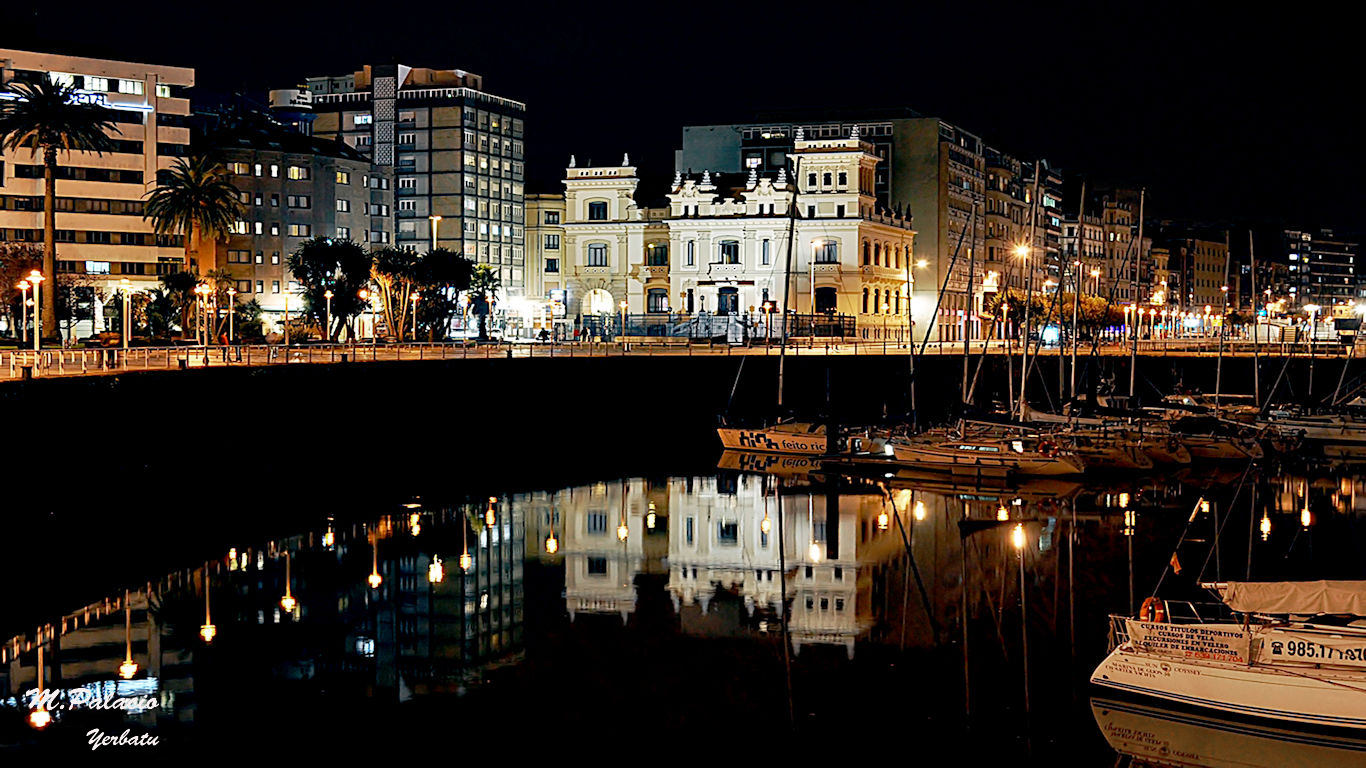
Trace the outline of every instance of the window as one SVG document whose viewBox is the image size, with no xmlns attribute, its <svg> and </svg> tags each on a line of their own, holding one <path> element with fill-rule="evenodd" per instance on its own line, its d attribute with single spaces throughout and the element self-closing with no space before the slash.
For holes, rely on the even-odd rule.
<svg viewBox="0 0 1366 768">
<path fill-rule="evenodd" d="M 118 85 L 117 89 L 119 93 L 138 95 L 142 95 L 144 91 L 144 85 L 142 81 L 132 80 L 118 80 Z"/>
<path fill-rule="evenodd" d="M 234 162 L 228 164 L 228 169 L 230 173 L 237 175 L 248 175 L 251 171 L 250 166 L 246 163 Z"/>
<path fill-rule="evenodd" d="M 351 211 L 350 200 L 338 199 L 336 202 L 336 211 L 346 213 Z"/>
<path fill-rule="evenodd" d="M 227 262 L 231 264 L 244 264 L 251 263 L 251 252 L 247 250 L 229 250 L 227 253 Z"/>
<path fill-rule="evenodd" d="M 271 294 L 280 294 L 280 281 L 272 281 L 272 287 Z"/>
<path fill-rule="evenodd" d="M 254 176 L 259 177 L 263 176 L 263 167 L 261 163 L 257 163 L 253 165 Z"/>
<path fill-rule="evenodd" d="M 231 230 L 232 234 L 244 235 L 248 234 L 248 223 L 244 221 L 238 220 L 232 225 Z"/>
<path fill-rule="evenodd" d="M 817 173 L 809 173 L 807 179 L 807 184 L 808 188 L 815 188 L 817 185 Z"/>
<path fill-rule="evenodd" d="M 263 251 L 257 251 L 255 255 L 255 264 L 264 264 L 264 255 Z"/>
<path fill-rule="evenodd" d="M 740 255 L 739 242 L 735 240 L 723 240 L 718 243 L 718 262 L 725 264 L 740 264 Z"/>
<path fill-rule="evenodd" d="M 768 238 L 761 241 L 761 265 L 771 265 L 771 242 Z"/>
<path fill-rule="evenodd" d="M 85 76 L 85 90 L 99 92 L 109 92 L 109 87 L 108 78 L 91 76 Z"/>
<path fill-rule="evenodd" d="M 736 544 L 738 541 L 738 525 L 736 521 L 720 521 L 718 524 L 718 541 L 723 544 Z"/>
<path fill-rule="evenodd" d="M 603 243 L 592 243 L 587 246 L 587 266 L 598 266 L 603 267 L 607 266 L 607 245 Z"/>
<path fill-rule="evenodd" d="M 280 198 L 278 194 L 271 194 L 271 207 L 275 207 L 278 208 L 280 204 Z"/>
<path fill-rule="evenodd" d="M 270 176 L 273 178 L 278 178 L 279 174 L 279 166 L 276 164 L 270 164 Z"/>
<path fill-rule="evenodd" d="M 294 237 L 306 237 L 310 236 L 310 225 L 304 224 L 289 224 L 289 236 Z"/>
<path fill-rule="evenodd" d="M 294 180 L 308 180 L 310 177 L 310 168 L 299 166 L 289 166 L 287 173 L 287 178 Z"/>
<path fill-rule="evenodd" d="M 668 312 L 669 310 L 667 289 L 652 288 L 648 290 L 647 303 L 647 312 Z"/>
<path fill-rule="evenodd" d="M 410 146 L 414 145 L 416 140 L 416 133 L 405 133 L 398 133 L 398 144 Z"/>
<path fill-rule="evenodd" d="M 369 208 L 370 215 L 375 216 L 389 216 L 389 206 L 386 204 L 370 204 Z"/>
<path fill-rule="evenodd" d="M 544 215 L 544 223 L 547 224 L 556 225 L 560 224 L 560 213 L 557 211 L 546 211 Z"/>
<path fill-rule="evenodd" d="M 360 114 L 353 117 L 354 118 L 353 124 L 357 126 L 366 125 L 371 125 L 373 122 L 373 115 L 369 114 Z"/>
<path fill-rule="evenodd" d="M 263 222 L 255 221 L 253 224 L 253 231 L 255 235 L 259 235 L 263 234 Z"/>
<path fill-rule="evenodd" d="M 695 266 L 695 241 L 689 240 L 686 244 L 686 266 Z"/>
<path fill-rule="evenodd" d="M 823 186 L 832 186 L 832 173 L 828 172 L 824 172 L 822 176 L 822 182 Z"/>
<path fill-rule="evenodd" d="M 593 221 L 606 221 L 608 218 L 608 203 L 603 201 L 588 202 L 587 210 L 588 214 L 588 220 Z"/>
<path fill-rule="evenodd" d="M 290 195 L 287 199 L 287 205 L 291 208 L 310 208 L 311 204 L 310 197 L 305 195 Z"/>
<path fill-rule="evenodd" d="M 838 242 L 833 240 L 816 240 L 812 242 L 814 262 L 819 263 L 837 263 L 839 259 L 838 256 Z"/>
<path fill-rule="evenodd" d="M 838 175 L 838 186 L 842 187 L 847 186 L 848 182 L 847 172 L 840 171 Z"/>
<path fill-rule="evenodd" d="M 607 559 L 604 557 L 586 557 L 588 575 L 606 575 L 607 571 Z"/>
<path fill-rule="evenodd" d="M 646 246 L 646 265 L 654 267 L 668 267 L 668 246 L 664 243 L 651 243 Z"/>
<path fill-rule="evenodd" d="M 350 174 L 346 171 L 337 171 L 335 175 L 336 182 L 337 184 L 348 185 L 350 184 Z"/>
<path fill-rule="evenodd" d="M 606 533 L 607 529 L 607 514 L 599 512 L 592 512 L 587 515 L 587 532 L 591 534 L 599 534 Z"/>
<path fill-rule="evenodd" d="M 271 265 L 279 265 L 281 262 L 281 256 L 280 252 L 276 251 L 272 253 L 271 260 Z"/>
<path fill-rule="evenodd" d="M 548 258 L 545 262 L 545 273 L 559 273 L 559 258 Z"/>
<path fill-rule="evenodd" d="M 547 250 L 556 250 L 560 249 L 560 235 L 556 234 L 546 234 L 544 237 L 544 248 Z"/>
<path fill-rule="evenodd" d="M 398 189 L 405 190 L 415 190 L 417 185 L 417 181 L 416 177 L 401 177 L 398 181 Z"/>
<path fill-rule="evenodd" d="M 280 226 L 279 222 L 272 222 L 270 226 L 270 234 L 273 236 L 278 236 L 280 232 Z"/>
<path fill-rule="evenodd" d="M 398 210 L 401 211 L 414 212 L 416 209 L 416 200 L 410 199 L 403 199 L 398 201 L 397 206 Z"/>
<path fill-rule="evenodd" d="M 264 282 L 258 279 L 255 283 L 255 290 L 254 292 L 259 294 L 264 292 Z"/>
<path fill-rule="evenodd" d="M 337 227 L 336 232 L 336 237 L 340 239 L 350 239 L 350 227 Z"/>
<path fill-rule="evenodd" d="M 690 545 L 694 543 L 694 538 L 695 518 L 689 516 L 686 520 L 685 530 L 686 542 Z"/>
<path fill-rule="evenodd" d="M 240 280 L 235 282 L 238 293 L 252 293 L 252 280 Z"/>
</svg>

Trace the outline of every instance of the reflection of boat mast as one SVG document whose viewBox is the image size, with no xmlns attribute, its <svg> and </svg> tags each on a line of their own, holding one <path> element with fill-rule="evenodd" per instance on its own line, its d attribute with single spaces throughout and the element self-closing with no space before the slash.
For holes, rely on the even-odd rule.
<svg viewBox="0 0 1366 768">
<path fill-rule="evenodd" d="M 786 579 L 784 521 L 783 505 L 780 490 L 782 482 L 781 478 L 775 478 L 774 492 L 777 502 L 779 567 L 780 581 L 780 599 L 778 607 L 781 618 L 781 643 L 783 647 L 783 653 L 787 699 L 787 711 L 789 727 L 795 726 L 791 665 L 791 655 L 789 639 L 789 613 L 786 601 Z"/>
<path fill-rule="evenodd" d="M 794 173 L 789 210 L 789 227 L 785 271 L 782 314 L 783 320 L 780 338 L 780 350 L 778 372 L 777 404 L 780 410 L 783 405 L 784 373 L 785 354 L 789 329 L 788 314 L 790 303 L 793 255 L 795 240 L 795 224 L 797 216 L 797 196 L 800 178 L 800 156 L 795 156 L 794 161 Z M 814 305 L 812 309 L 814 323 Z"/>
</svg>

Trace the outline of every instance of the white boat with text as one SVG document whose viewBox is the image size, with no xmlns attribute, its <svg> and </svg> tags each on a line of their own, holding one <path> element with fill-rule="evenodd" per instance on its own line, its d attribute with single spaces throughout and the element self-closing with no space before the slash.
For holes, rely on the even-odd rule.
<svg viewBox="0 0 1366 768">
<path fill-rule="evenodd" d="M 1148 598 L 1139 618 L 1112 616 L 1112 651 L 1091 675 L 1091 683 L 1107 688 L 1240 715 L 1321 726 L 1366 729 L 1366 581 L 1315 581 L 1311 582 L 1223 582 L 1205 585 L 1219 594 L 1226 608 L 1224 617 L 1205 621 L 1191 604 Z M 1168 607 L 1189 606 L 1189 616 L 1169 621 Z"/>
<path fill-rule="evenodd" d="M 725 449 L 739 451 L 813 456 L 827 453 L 829 444 L 826 425 L 819 423 L 793 421 L 760 428 L 749 428 L 721 426 L 716 429 Z"/>
</svg>

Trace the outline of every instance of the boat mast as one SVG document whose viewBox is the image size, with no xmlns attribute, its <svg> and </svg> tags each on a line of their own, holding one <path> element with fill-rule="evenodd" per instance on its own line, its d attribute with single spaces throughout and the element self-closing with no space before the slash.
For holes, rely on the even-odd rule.
<svg viewBox="0 0 1366 768">
<path fill-rule="evenodd" d="M 1139 320 L 1138 322 L 1138 279 L 1142 264 L 1142 250 L 1144 208 L 1146 193 L 1146 189 L 1141 187 L 1137 240 L 1135 244 L 1135 264 L 1131 273 L 1133 276 L 1131 302 L 1134 308 L 1134 322 L 1131 328 L 1132 336 L 1129 391 L 1130 407 L 1133 408 L 1136 392 L 1135 386 Z"/>
<path fill-rule="evenodd" d="M 1076 258 L 1073 265 L 1073 295 L 1072 351 L 1071 374 L 1069 390 L 1070 396 L 1074 401 L 1077 397 L 1076 391 L 1078 339 L 1078 315 L 1081 292 L 1082 269 L 1083 265 L 1082 258 L 1085 240 L 1084 234 L 1085 181 L 1082 178 L 1079 202 L 1079 216 L 1078 221 Z"/>
<path fill-rule="evenodd" d="M 1260 366 L 1258 332 L 1259 314 L 1255 306 L 1259 303 L 1256 276 L 1257 272 L 1256 268 L 1254 244 L 1251 229 L 1248 229 L 1248 238 L 1251 272 L 1250 301 L 1253 323 L 1254 383 L 1254 404 L 1260 407 L 1261 403 L 1260 397 L 1259 370 Z"/>
<path fill-rule="evenodd" d="M 1226 228 L 1225 239 L 1226 258 L 1225 262 L 1224 279 L 1221 289 L 1223 297 L 1218 342 L 1218 356 L 1216 368 L 1215 411 L 1217 416 L 1220 411 L 1221 383 L 1222 365 L 1225 330 L 1228 323 L 1228 296 L 1230 288 L 1229 279 L 1231 256 L 1229 248 L 1229 232 Z"/>
<path fill-rule="evenodd" d="M 1028 372 L 1028 352 L 1030 312 L 1034 274 L 1033 260 L 1040 174 L 1040 163 L 1037 159 L 1035 163 L 1033 192 L 1031 198 L 1029 233 L 1024 256 L 1026 268 L 1026 289 L 1024 313 L 1024 320 L 1021 331 L 1022 370 L 1019 397 L 1019 418 L 1023 423 L 1027 418 L 1027 407 L 1026 388 Z"/>
<path fill-rule="evenodd" d="M 777 405 L 781 411 L 783 404 L 785 361 L 789 323 L 788 316 L 791 288 L 793 257 L 795 238 L 795 225 L 797 217 L 797 196 L 800 178 L 800 156 L 794 156 L 794 174 L 789 212 L 789 221 L 788 244 L 785 265 L 785 278 L 783 296 L 783 328 L 780 337 L 780 351 L 778 373 Z M 814 317 L 814 305 L 812 311 Z"/>
<path fill-rule="evenodd" d="M 974 236 L 973 246 L 969 246 L 968 287 L 967 293 L 968 299 L 968 307 L 965 313 L 963 328 L 963 379 L 961 391 L 963 401 L 967 402 L 970 347 L 970 339 L 973 319 L 976 313 L 974 287 L 975 259 L 975 250 L 979 201 L 974 197 L 970 225 Z"/>
</svg>

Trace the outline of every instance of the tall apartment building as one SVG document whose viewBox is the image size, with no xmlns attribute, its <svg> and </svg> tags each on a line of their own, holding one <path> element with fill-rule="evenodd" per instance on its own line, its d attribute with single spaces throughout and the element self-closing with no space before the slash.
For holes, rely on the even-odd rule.
<svg viewBox="0 0 1366 768">
<path fill-rule="evenodd" d="M 526 253 L 527 296 L 545 298 L 545 310 L 550 316 L 552 324 L 562 333 L 561 326 L 568 322 L 561 268 L 563 256 L 563 221 L 565 213 L 565 199 L 563 194 L 531 194 L 526 196 L 526 229 L 525 233 Z"/>
<path fill-rule="evenodd" d="M 1108 189 L 1087 194 L 1086 212 L 1079 224 L 1076 210 L 1063 214 L 1060 241 L 1063 259 L 1071 264 L 1081 260 L 1080 274 L 1083 292 L 1122 304 L 1139 303 L 1175 303 L 1174 286 L 1169 288 L 1163 281 L 1172 279 L 1167 263 L 1155 256 L 1151 233 L 1145 233 L 1142 242 L 1138 242 L 1139 191 L 1124 189 Z"/>
<path fill-rule="evenodd" d="M 424 251 L 436 245 L 499 269 L 507 298 L 527 296 L 527 275 L 524 239 L 525 165 L 524 129 L 526 104 L 484 92 L 482 76 L 458 70 L 436 70 L 394 65 L 368 65 L 358 72 L 338 77 L 309 78 L 314 135 L 343 142 L 372 159 L 374 165 L 393 168 L 396 184 L 396 244 Z M 293 108 L 303 108 L 303 100 L 295 100 Z"/>
<path fill-rule="evenodd" d="M 771 174 L 785 165 L 798 126 L 809 139 L 847 138 L 855 126 L 878 160 L 871 191 L 878 207 L 900 211 L 914 220 L 917 231 L 916 252 L 927 264 L 917 271 L 913 305 L 917 335 L 945 341 L 960 340 L 965 329 L 960 318 L 979 316 L 984 295 L 1001 283 L 1024 286 L 1024 266 L 1014 252 L 1028 239 L 1033 163 L 1026 172 L 1019 160 L 986 146 L 979 137 L 937 118 L 922 116 L 908 109 L 851 116 L 843 120 L 806 120 L 781 116 L 765 122 L 683 127 L 682 147 L 675 156 L 676 172 L 756 171 Z M 1062 193 L 1060 175 L 1053 168 L 1041 165 L 1040 197 L 1053 203 L 1051 217 L 1043 206 L 1036 211 L 1035 239 L 1030 252 L 1037 285 L 1042 283 L 1050 257 L 1055 260 L 1060 246 Z M 946 289 L 938 314 L 934 310 L 941 287 Z M 966 329 L 973 338 L 980 336 L 980 323 Z M 972 290 L 969 296 L 969 268 Z"/>
<path fill-rule="evenodd" d="M 1201 311 L 1206 305 L 1216 310 L 1226 301 L 1223 289 L 1227 284 L 1231 289 L 1227 301 L 1230 308 L 1238 307 L 1239 297 L 1232 289 L 1236 283 L 1237 267 L 1229 260 L 1229 249 L 1226 230 L 1208 227 L 1191 227 L 1164 221 L 1158 224 L 1155 239 L 1168 254 L 1167 265 L 1173 289 L 1168 302 L 1185 311 Z"/>
<path fill-rule="evenodd" d="M 0 49 L 0 82 L 50 80 L 73 85 L 82 101 L 109 107 L 118 132 L 112 135 L 115 150 L 102 154 L 63 151 L 58 159 L 56 230 L 58 269 L 61 273 L 82 275 L 89 301 L 89 317 L 72 328 L 77 337 L 104 329 L 101 296 L 109 297 L 123 278 L 132 281 L 135 291 L 155 287 L 159 275 L 185 269 L 182 237 L 157 235 L 142 216 L 144 195 L 155 187 L 157 173 L 187 152 L 191 134 L 186 122 L 191 109 L 185 91 L 194 85 L 193 69 Z M 43 159 L 23 149 L 0 153 L 0 240 L 43 243 Z"/>
<path fill-rule="evenodd" d="M 221 156 L 246 207 L 242 219 L 237 222 L 218 265 L 233 274 L 240 301 L 257 300 L 273 321 L 283 322 L 287 294 L 296 290 L 285 262 L 302 241 L 312 237 L 344 238 L 376 248 L 393 242 L 393 169 L 372 164 L 368 158 L 343 143 L 304 135 L 259 115 L 251 116 L 214 132 L 205 139 Z"/>
<path fill-rule="evenodd" d="M 1333 230 L 1321 229 L 1316 231 L 1300 230 L 1284 230 L 1283 244 L 1289 279 L 1287 289 L 1293 305 L 1317 304 L 1324 306 L 1355 303 L 1358 297 L 1366 295 L 1358 286 L 1355 258 L 1359 250 L 1359 243 L 1351 239 L 1335 235 Z"/>
</svg>

